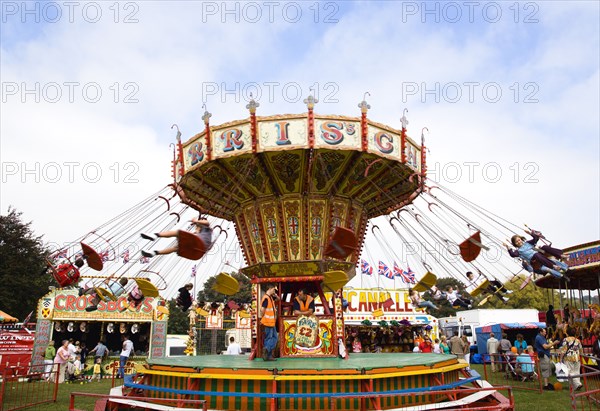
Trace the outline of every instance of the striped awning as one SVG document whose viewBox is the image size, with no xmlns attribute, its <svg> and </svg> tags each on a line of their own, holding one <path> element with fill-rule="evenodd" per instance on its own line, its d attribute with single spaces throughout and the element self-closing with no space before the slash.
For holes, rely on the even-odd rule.
<svg viewBox="0 0 600 411">
<path fill-rule="evenodd" d="M 18 322 L 18 319 L 0 310 L 0 323 L 13 323 Z"/>
</svg>

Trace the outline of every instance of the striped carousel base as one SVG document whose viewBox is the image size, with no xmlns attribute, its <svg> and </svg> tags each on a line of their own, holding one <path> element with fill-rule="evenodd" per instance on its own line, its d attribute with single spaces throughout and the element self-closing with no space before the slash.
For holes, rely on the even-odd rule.
<svg viewBox="0 0 600 411">
<path fill-rule="evenodd" d="M 445 395 L 433 395 L 426 392 L 436 387 L 453 388 L 461 384 L 459 379 L 466 364 L 449 355 L 405 353 L 378 354 L 351 354 L 348 360 L 336 358 L 289 358 L 266 362 L 261 359 L 250 361 L 244 356 L 230 356 L 218 355 L 148 360 L 148 369 L 136 383 L 127 385 L 147 397 L 173 399 L 172 405 L 177 406 L 178 400 L 187 399 L 207 400 L 209 410 L 347 410 L 390 409 L 434 403 L 447 399 Z M 385 395 L 375 398 L 369 394 L 365 397 L 356 397 L 362 393 L 386 393 L 405 390 L 415 391 L 415 395 Z"/>
</svg>

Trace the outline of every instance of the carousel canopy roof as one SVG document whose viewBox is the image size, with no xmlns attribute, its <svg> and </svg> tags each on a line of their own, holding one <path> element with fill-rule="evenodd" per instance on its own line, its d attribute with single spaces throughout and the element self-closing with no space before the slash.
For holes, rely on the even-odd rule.
<svg viewBox="0 0 600 411">
<path fill-rule="evenodd" d="M 402 135 L 401 131 L 365 119 L 363 135 L 361 118 L 341 116 L 316 116 L 312 120 L 305 114 L 249 118 L 220 125 L 198 134 L 183 144 L 184 172 L 180 184 L 188 200 L 193 201 L 202 211 L 232 221 L 243 205 L 260 199 L 293 195 L 312 197 L 338 197 L 350 199 L 363 206 L 369 218 L 388 213 L 400 207 L 402 202 L 417 189 L 420 181 L 412 176 L 421 171 L 421 147 Z M 401 147 L 404 143 L 405 147 L 403 156 Z"/>
</svg>

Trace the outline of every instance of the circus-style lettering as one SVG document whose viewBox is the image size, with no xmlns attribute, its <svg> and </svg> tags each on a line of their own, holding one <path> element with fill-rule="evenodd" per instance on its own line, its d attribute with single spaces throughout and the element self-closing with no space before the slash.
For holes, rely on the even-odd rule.
<svg viewBox="0 0 600 411">
<path fill-rule="evenodd" d="M 275 123 L 275 127 L 277 131 L 277 137 L 276 144 L 279 145 L 288 145 L 292 143 L 289 139 L 288 132 L 290 123 L 287 121 L 282 121 L 280 122 Z"/>
<path fill-rule="evenodd" d="M 393 143 L 393 136 L 392 136 L 385 132 L 381 131 L 374 135 L 374 140 L 375 144 L 379 151 L 385 154 L 391 154 L 394 148 Z"/>
<path fill-rule="evenodd" d="M 242 132 L 240 129 L 230 129 L 221 133 L 220 139 L 224 142 L 224 146 L 223 151 L 228 152 L 232 151 L 235 149 L 239 150 L 244 147 L 244 142 L 241 140 Z"/>
<path fill-rule="evenodd" d="M 189 148 L 188 152 L 188 156 L 190 160 L 192 166 L 202 161 L 204 157 L 204 152 L 203 154 L 202 148 L 203 144 L 201 143 L 197 143 L 195 144 Z"/>
<path fill-rule="evenodd" d="M 331 122 L 326 122 L 321 125 L 321 138 L 327 143 L 332 145 L 336 145 L 342 142 L 344 137 L 342 131 L 344 127 L 342 122 L 337 122 L 333 121 Z"/>
</svg>

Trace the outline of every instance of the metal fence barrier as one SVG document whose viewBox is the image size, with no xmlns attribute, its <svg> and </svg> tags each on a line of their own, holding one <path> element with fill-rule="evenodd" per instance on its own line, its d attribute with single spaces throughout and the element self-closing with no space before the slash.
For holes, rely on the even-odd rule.
<svg viewBox="0 0 600 411">
<path fill-rule="evenodd" d="M 18 410 L 37 405 L 56 401 L 58 390 L 59 372 L 60 368 L 54 367 L 50 373 L 40 372 L 31 372 L 29 365 L 28 366 L 11 367 L 4 370 L 0 387 L 0 411 L 11 411 Z"/>
<path fill-rule="evenodd" d="M 543 380 L 538 359 L 535 357 L 529 361 L 517 362 L 517 355 L 503 354 L 486 354 L 484 357 L 484 379 L 494 386 L 501 385 L 506 385 L 518 390 L 525 390 L 542 392 L 543 388 Z"/>
</svg>

